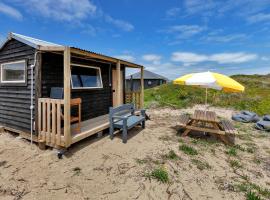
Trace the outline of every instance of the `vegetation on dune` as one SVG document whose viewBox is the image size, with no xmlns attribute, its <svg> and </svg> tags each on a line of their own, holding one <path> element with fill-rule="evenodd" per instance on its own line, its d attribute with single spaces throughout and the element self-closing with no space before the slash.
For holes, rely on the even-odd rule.
<svg viewBox="0 0 270 200">
<path fill-rule="evenodd" d="M 226 93 L 222 91 L 209 90 L 208 95 L 208 101 L 210 105 L 224 107 L 228 107 L 233 108 L 239 110 L 250 110 L 259 114 L 259 115 L 270 114 L 270 74 L 266 75 L 235 75 L 231 77 L 236 80 L 245 86 L 245 93 Z M 205 90 L 201 88 L 194 87 L 188 86 L 174 85 L 171 83 L 157 87 L 145 90 L 145 103 L 146 107 L 153 106 L 161 107 L 164 106 L 171 106 L 177 108 L 183 108 L 190 107 L 196 104 L 205 104 Z"/>
<path fill-rule="evenodd" d="M 147 173 L 144 175 L 148 178 L 153 178 L 163 183 L 168 183 L 169 181 L 169 175 L 167 171 L 163 168 L 155 168 L 154 170 L 149 173 Z"/>
</svg>

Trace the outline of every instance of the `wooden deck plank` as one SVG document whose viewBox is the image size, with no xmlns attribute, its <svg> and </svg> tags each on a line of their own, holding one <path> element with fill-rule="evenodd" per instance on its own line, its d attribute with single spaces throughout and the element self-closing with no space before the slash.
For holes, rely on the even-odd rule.
<svg viewBox="0 0 270 200">
<path fill-rule="evenodd" d="M 107 114 L 105 115 L 104 115 L 91 119 L 81 122 L 81 131 L 82 132 L 78 133 L 76 131 L 77 124 L 73 124 L 71 127 L 72 133 L 72 144 L 77 142 L 83 139 L 99 132 L 108 128 L 109 128 L 109 115 Z"/>
</svg>

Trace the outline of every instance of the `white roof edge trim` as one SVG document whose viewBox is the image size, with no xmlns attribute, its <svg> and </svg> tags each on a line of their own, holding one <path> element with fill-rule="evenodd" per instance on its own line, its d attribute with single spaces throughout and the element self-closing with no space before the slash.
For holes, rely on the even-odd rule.
<svg viewBox="0 0 270 200">
<path fill-rule="evenodd" d="M 5 44 L 10 40 L 12 39 L 12 38 L 17 40 L 36 49 L 38 49 L 42 46 L 47 47 L 64 47 L 64 46 L 49 42 L 42 40 L 37 39 L 15 33 L 11 32 L 8 35 L 7 39 L 0 45 L 0 49 L 2 49 Z"/>
</svg>

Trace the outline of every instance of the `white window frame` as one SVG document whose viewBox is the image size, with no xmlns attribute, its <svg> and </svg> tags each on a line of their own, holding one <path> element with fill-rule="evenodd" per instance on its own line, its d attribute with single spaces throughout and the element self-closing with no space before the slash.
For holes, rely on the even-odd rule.
<svg viewBox="0 0 270 200">
<path fill-rule="evenodd" d="M 26 61 L 27 60 L 17 60 L 19 61 L 6 62 L 1 64 L 0 66 L 1 70 L 0 75 L 1 73 L 0 83 L 5 83 L 3 84 L 7 83 L 9 84 L 9 83 L 13 84 L 14 83 L 26 83 L 27 76 Z M 3 80 L 3 65 L 11 64 L 15 64 L 16 63 L 23 63 L 24 65 L 24 80 L 8 81 Z"/>
<path fill-rule="evenodd" d="M 86 65 L 76 64 L 71 63 L 71 83 L 72 89 L 76 90 L 79 89 L 102 89 L 103 87 L 103 83 L 102 78 L 101 71 L 100 67 L 90 66 Z M 97 87 L 73 87 L 72 74 L 72 69 L 73 65 L 75 67 L 82 67 L 96 69 L 98 70 L 98 73 L 101 84 L 101 86 Z M 82 75 L 84 74 L 79 74 Z"/>
</svg>

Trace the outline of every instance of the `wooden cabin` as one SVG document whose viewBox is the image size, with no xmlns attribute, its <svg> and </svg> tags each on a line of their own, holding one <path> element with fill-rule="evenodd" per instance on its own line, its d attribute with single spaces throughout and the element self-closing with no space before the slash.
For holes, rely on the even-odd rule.
<svg viewBox="0 0 270 200">
<path fill-rule="evenodd" d="M 109 128 L 109 121 L 108 117 L 109 107 L 116 106 L 129 102 L 133 102 L 139 108 L 143 107 L 143 87 L 138 98 L 134 99 L 126 96 L 125 91 L 125 74 L 126 68 L 139 68 L 143 73 L 143 66 L 137 64 L 74 47 L 64 46 L 21 35 L 14 33 L 10 33 L 6 41 L 0 47 L 0 126 L 2 126 L 7 130 L 19 133 L 21 136 L 52 147 L 67 147 L 85 138 Z"/>
<path fill-rule="evenodd" d="M 147 70 L 144 70 L 143 75 L 144 75 L 143 80 L 144 78 L 144 89 L 147 89 L 159 86 L 163 84 L 166 84 L 169 80 L 169 79 L 163 76 Z M 126 91 L 140 91 L 141 83 L 141 72 L 137 72 L 126 77 L 126 82 L 125 87 L 126 85 Z"/>
</svg>

